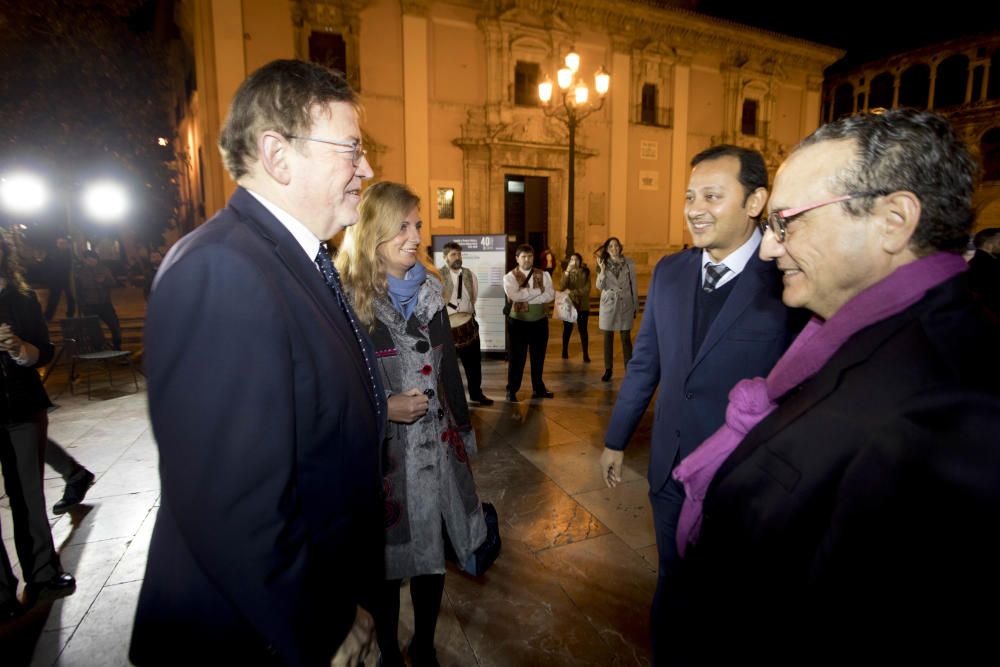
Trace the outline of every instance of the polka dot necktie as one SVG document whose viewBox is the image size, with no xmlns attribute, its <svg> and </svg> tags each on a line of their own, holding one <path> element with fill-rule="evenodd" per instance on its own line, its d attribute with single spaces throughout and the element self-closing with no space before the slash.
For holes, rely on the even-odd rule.
<svg viewBox="0 0 1000 667">
<path fill-rule="evenodd" d="M 705 267 L 705 274 L 703 288 L 705 292 L 713 292 L 720 280 L 729 272 L 729 268 L 723 264 L 713 264 L 710 262 L 706 262 Z"/>
<path fill-rule="evenodd" d="M 369 377 L 372 395 L 376 408 L 376 416 L 381 418 L 381 404 L 377 397 L 378 391 L 374 376 L 373 364 L 369 357 L 368 348 L 362 336 L 355 313 L 344 295 L 339 273 L 333 263 L 326 243 L 321 243 L 315 261 L 321 272 L 327 285 L 334 294 L 338 304 L 350 323 L 363 358 Z"/>
</svg>

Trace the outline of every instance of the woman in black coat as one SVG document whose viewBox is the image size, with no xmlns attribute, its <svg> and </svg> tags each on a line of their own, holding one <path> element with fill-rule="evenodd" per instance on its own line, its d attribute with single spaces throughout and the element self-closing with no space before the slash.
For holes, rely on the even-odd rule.
<svg viewBox="0 0 1000 667">
<path fill-rule="evenodd" d="M 0 463 L 13 517 L 15 545 L 25 581 L 25 606 L 69 595 L 75 590 L 75 581 L 71 575 L 64 572 L 55 549 L 47 517 L 43 488 L 44 450 L 47 438 L 47 410 L 51 405 L 36 370 L 52 359 L 53 351 L 40 305 L 26 282 L 6 234 L 0 232 Z M 0 624 L 23 611 L 16 597 L 18 583 L 5 550 L 0 549 Z"/>
</svg>

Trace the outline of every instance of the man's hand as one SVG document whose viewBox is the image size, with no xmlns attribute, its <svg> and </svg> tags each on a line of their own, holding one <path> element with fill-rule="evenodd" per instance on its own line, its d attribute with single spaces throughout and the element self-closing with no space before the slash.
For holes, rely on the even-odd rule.
<svg viewBox="0 0 1000 667">
<path fill-rule="evenodd" d="M 369 613 L 358 605 L 355 621 L 347 636 L 338 649 L 331 662 L 331 667 L 354 667 L 362 663 L 373 648 L 375 643 L 374 621 Z"/>
<path fill-rule="evenodd" d="M 426 414 L 429 403 L 428 397 L 416 388 L 412 388 L 400 394 L 394 394 L 388 398 L 388 417 L 390 421 L 407 424 L 411 424 Z"/>
<path fill-rule="evenodd" d="M 613 488 L 622 481 L 621 474 L 621 470 L 623 459 L 623 451 L 615 450 L 605 447 L 600 459 L 601 474 L 603 479 L 608 487 Z"/>
</svg>

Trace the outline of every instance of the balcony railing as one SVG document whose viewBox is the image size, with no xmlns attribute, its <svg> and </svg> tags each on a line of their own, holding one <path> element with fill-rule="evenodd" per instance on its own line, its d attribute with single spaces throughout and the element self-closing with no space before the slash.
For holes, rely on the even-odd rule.
<svg viewBox="0 0 1000 667">
<path fill-rule="evenodd" d="M 644 107 L 641 105 L 634 105 L 632 111 L 632 123 L 667 128 L 672 127 L 673 119 L 673 109 L 661 107 Z"/>
</svg>

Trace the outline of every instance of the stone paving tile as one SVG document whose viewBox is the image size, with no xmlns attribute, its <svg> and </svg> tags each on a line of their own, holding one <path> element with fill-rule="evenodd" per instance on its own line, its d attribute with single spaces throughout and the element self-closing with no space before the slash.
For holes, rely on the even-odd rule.
<svg viewBox="0 0 1000 667">
<path fill-rule="evenodd" d="M 540 561 L 556 575 L 562 588 L 597 630 L 601 637 L 626 664 L 649 665 L 652 659 L 649 650 L 649 619 L 648 608 L 656 581 L 655 571 L 633 550 L 614 534 L 607 534 L 595 538 L 549 549 L 537 554 Z"/>
<path fill-rule="evenodd" d="M 64 648 L 54 664 L 58 667 L 129 667 L 128 648 L 141 581 L 105 586 L 94 601 L 90 610 Z"/>
<path fill-rule="evenodd" d="M 653 527 L 652 514 L 648 498 L 648 483 L 644 479 L 618 484 L 614 489 L 604 488 L 576 495 L 575 499 L 624 541 L 633 549 L 638 549 L 655 543 L 655 533 Z"/>
<path fill-rule="evenodd" d="M 517 493 L 507 496 L 495 503 L 501 523 L 501 538 L 508 536 L 523 543 L 533 552 L 585 540 L 608 533 L 608 529 L 581 505 L 550 480 L 540 484 L 518 489 Z"/>
</svg>

